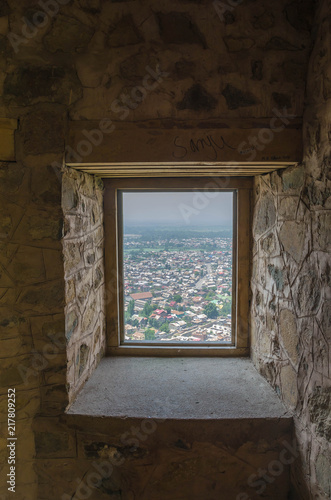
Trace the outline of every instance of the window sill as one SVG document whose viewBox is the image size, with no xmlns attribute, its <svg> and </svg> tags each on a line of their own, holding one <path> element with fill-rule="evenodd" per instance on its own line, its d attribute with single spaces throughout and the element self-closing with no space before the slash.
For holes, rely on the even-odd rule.
<svg viewBox="0 0 331 500">
<path fill-rule="evenodd" d="M 67 411 L 67 418 L 76 422 L 78 417 L 117 419 L 142 419 L 146 418 L 188 421 L 225 420 L 270 419 L 291 421 L 291 417 L 268 383 L 260 376 L 249 359 L 239 358 L 182 358 L 124 357 L 104 357 L 76 399 Z"/>
<path fill-rule="evenodd" d="M 127 356 L 134 357 L 138 356 L 153 357 L 171 356 L 190 357 L 212 356 L 223 357 L 249 357 L 249 348 L 247 347 L 238 348 L 231 345 L 208 345 L 190 346 L 179 344 L 170 346 L 168 345 L 162 345 L 152 346 L 127 344 L 116 347 L 110 347 L 107 353 L 111 356 Z"/>
</svg>

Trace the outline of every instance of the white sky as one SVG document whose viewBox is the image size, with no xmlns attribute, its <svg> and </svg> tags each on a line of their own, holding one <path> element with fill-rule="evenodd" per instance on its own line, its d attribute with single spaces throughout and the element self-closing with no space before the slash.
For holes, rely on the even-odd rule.
<svg viewBox="0 0 331 500">
<path fill-rule="evenodd" d="M 233 194 L 230 192 L 202 192 L 204 191 L 182 192 L 123 192 L 123 213 L 125 225 L 139 225 L 159 223 L 160 224 L 173 224 L 179 226 L 228 226 L 232 225 L 233 203 Z"/>
</svg>

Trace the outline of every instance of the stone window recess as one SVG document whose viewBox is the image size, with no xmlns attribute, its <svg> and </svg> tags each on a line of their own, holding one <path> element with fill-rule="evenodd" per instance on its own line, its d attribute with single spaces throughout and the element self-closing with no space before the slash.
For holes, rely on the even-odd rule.
<svg viewBox="0 0 331 500">
<path fill-rule="evenodd" d="M 228 178 L 225 183 L 223 178 L 149 178 L 140 178 L 105 179 L 105 266 L 107 283 L 112 285 L 106 310 L 107 320 L 107 354 L 112 355 L 160 355 L 176 356 L 181 355 L 196 356 L 200 355 L 244 356 L 249 354 L 248 343 L 249 272 L 250 234 L 250 196 L 252 184 L 252 178 L 241 179 L 233 177 L 230 182 Z M 226 184 L 226 190 L 234 192 L 234 230 L 233 234 L 234 248 L 233 264 L 234 272 L 233 276 L 234 292 L 232 298 L 233 305 L 232 314 L 232 328 L 233 336 L 232 343 L 226 346 L 221 344 L 190 345 L 182 343 L 178 345 L 172 341 L 172 345 L 163 343 L 158 345 L 152 343 L 140 345 L 124 342 L 124 323 L 123 318 L 124 304 L 121 277 L 123 273 L 122 267 L 121 234 L 122 221 L 120 197 L 117 196 L 124 190 L 161 190 L 187 190 L 200 191 L 214 189 L 219 189 Z"/>
<path fill-rule="evenodd" d="M 106 353 L 111 355 L 115 354 L 112 333 L 118 319 L 118 310 L 113 301 L 116 296 L 116 262 L 112 262 L 117 253 L 109 247 L 109 238 L 105 251 L 108 271 L 107 288 L 104 261 L 104 245 L 105 247 L 103 205 L 104 201 L 103 182 L 98 177 L 69 168 L 64 168 L 62 183 L 62 206 L 64 218 L 64 230 L 63 241 L 66 311 L 67 373 L 67 381 L 70 401 L 72 400 L 96 367 L 99 361 Z M 245 268 L 238 287 L 241 293 L 240 298 L 235 351 L 228 350 L 226 355 L 248 355 L 247 323 L 248 313 L 248 290 L 249 282 L 248 273 L 249 247 L 247 243 L 249 236 L 249 210 L 238 210 L 238 224 L 244 226 L 246 230 L 238 233 L 246 239 L 244 244 L 238 244 L 240 265 Z M 249 203 L 251 180 L 248 178 L 241 181 L 239 198 Z M 109 234 L 114 234 L 111 223 L 109 227 L 106 196 L 106 224 Z M 229 189 L 238 188 L 238 183 L 232 179 Z M 106 314 L 108 327 L 108 335 L 106 335 Z M 147 183 L 151 180 L 146 179 L 141 182 Z M 127 354 L 132 354 L 128 349 Z M 214 354 L 209 350 L 209 354 Z"/>
<path fill-rule="evenodd" d="M 66 315 L 67 369 L 67 380 L 69 395 L 70 402 L 91 374 L 104 354 L 106 342 L 105 307 L 105 278 L 103 258 L 104 239 L 103 220 L 103 183 L 99 178 L 67 168 L 63 173 L 62 184 L 62 206 L 64 218 L 63 252 L 64 256 Z"/>
</svg>

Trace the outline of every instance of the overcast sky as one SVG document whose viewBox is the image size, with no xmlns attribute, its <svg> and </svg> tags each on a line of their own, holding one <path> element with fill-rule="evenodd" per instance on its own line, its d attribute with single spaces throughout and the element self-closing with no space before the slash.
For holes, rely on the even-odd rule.
<svg viewBox="0 0 331 500">
<path fill-rule="evenodd" d="M 161 224 L 172 224 L 182 226 L 230 226 L 232 223 L 232 204 L 233 194 L 230 192 L 188 192 L 123 192 L 123 212 L 125 225 L 141 225 L 158 223 Z"/>
</svg>

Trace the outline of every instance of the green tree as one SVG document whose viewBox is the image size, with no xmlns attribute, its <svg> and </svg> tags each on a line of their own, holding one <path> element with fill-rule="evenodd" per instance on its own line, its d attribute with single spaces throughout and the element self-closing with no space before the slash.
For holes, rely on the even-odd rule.
<svg viewBox="0 0 331 500">
<path fill-rule="evenodd" d="M 132 301 L 131 299 L 128 305 L 127 312 L 129 317 L 131 317 L 134 313 L 135 302 L 132 298 Z"/>
<path fill-rule="evenodd" d="M 206 300 L 210 300 L 215 296 L 215 292 L 211 290 L 211 291 L 208 292 L 205 298 Z"/>
<path fill-rule="evenodd" d="M 219 315 L 219 313 L 216 305 L 215 304 L 210 302 L 210 303 L 207 304 L 204 309 L 204 314 L 206 314 L 208 318 L 217 318 Z"/>
<path fill-rule="evenodd" d="M 226 315 L 231 314 L 231 308 L 232 310 L 231 303 L 232 302 L 224 302 L 221 311 L 221 316 L 228 316 Z"/>
<path fill-rule="evenodd" d="M 169 327 L 169 323 L 167 322 L 165 322 L 160 328 L 160 330 L 166 333 L 169 333 L 170 331 Z"/>
<path fill-rule="evenodd" d="M 148 321 L 149 326 L 156 328 L 158 328 L 158 322 L 155 318 L 151 318 L 151 316 Z"/>
<path fill-rule="evenodd" d="M 143 309 L 142 314 L 145 317 L 149 317 L 153 310 L 153 306 L 148 302 L 146 302 Z"/>
<path fill-rule="evenodd" d="M 155 330 L 148 328 L 146 328 L 144 333 L 145 335 L 145 340 L 154 340 L 155 338 Z"/>
<path fill-rule="evenodd" d="M 176 303 L 178 303 L 182 302 L 182 296 L 179 294 L 175 294 L 173 298 L 174 299 Z"/>
</svg>

